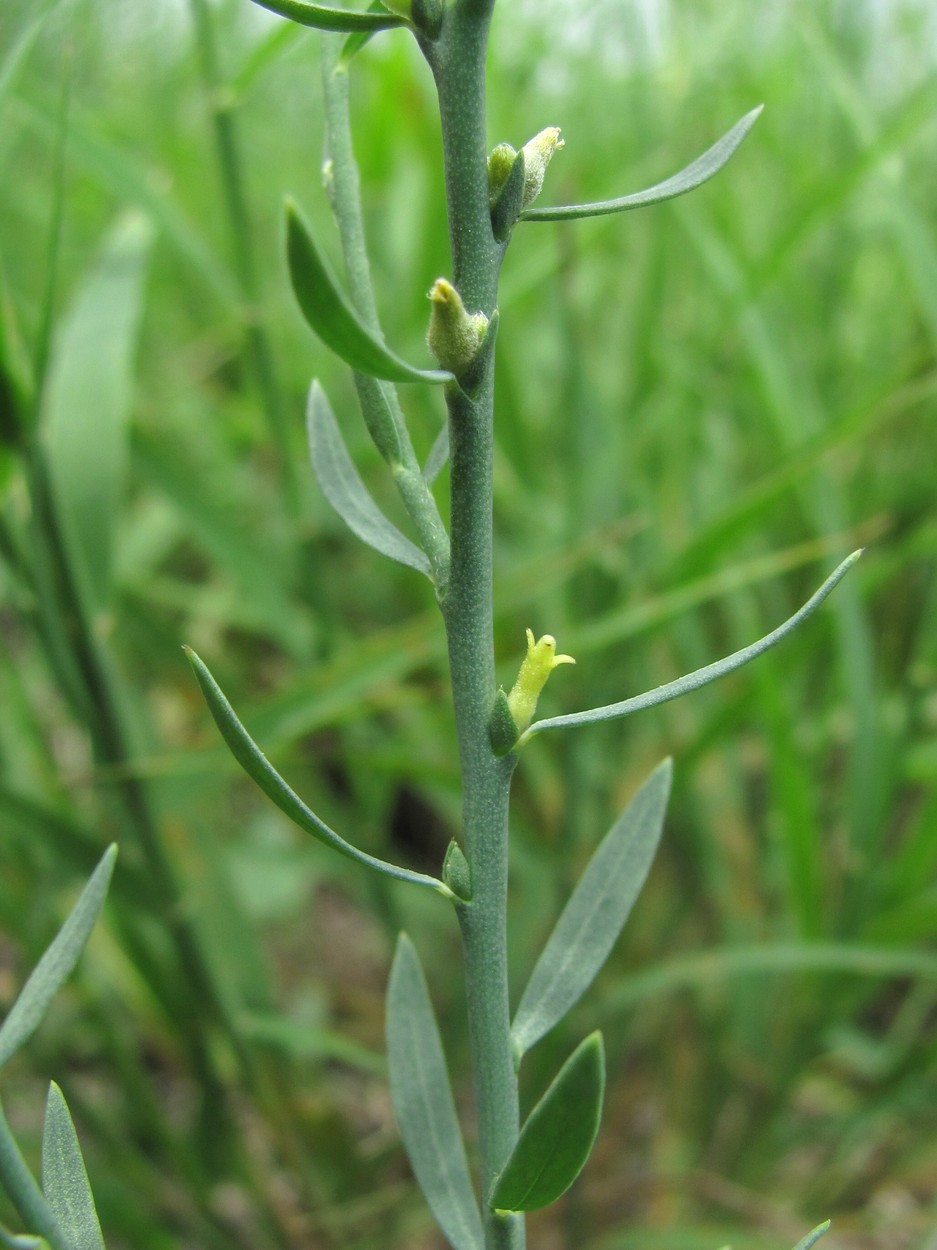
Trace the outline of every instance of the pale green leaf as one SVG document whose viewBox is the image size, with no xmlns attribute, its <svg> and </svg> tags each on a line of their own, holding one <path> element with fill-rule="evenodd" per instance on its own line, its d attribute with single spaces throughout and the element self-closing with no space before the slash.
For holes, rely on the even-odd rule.
<svg viewBox="0 0 937 1250">
<path fill-rule="evenodd" d="M 0 1225 L 0 1246 L 7 1250 L 50 1250 L 49 1243 L 42 1237 L 29 1234 L 15 1234 Z"/>
<path fill-rule="evenodd" d="M 810 1250 L 816 1243 L 829 1229 L 831 1225 L 831 1221 L 827 1220 L 815 1228 L 798 1243 L 794 1250 Z"/>
<path fill-rule="evenodd" d="M 61 1230 L 68 1250 L 106 1250 L 77 1135 L 66 1103 L 59 1086 L 52 1082 L 49 1089 L 42 1141 L 42 1186 L 44 1196 Z"/>
<path fill-rule="evenodd" d="M 327 346 L 355 370 L 370 376 L 397 382 L 419 382 L 446 383 L 453 377 L 449 372 L 435 370 L 423 370 L 410 365 L 394 354 L 365 326 L 340 289 L 295 203 L 288 201 L 286 206 L 287 222 L 287 255 L 290 275 L 295 296 L 308 324 Z"/>
<path fill-rule="evenodd" d="M 184 648 L 212 716 L 233 756 L 251 778 L 296 825 L 336 851 L 383 874 L 399 880 L 428 886 L 451 898 L 451 891 L 439 880 L 430 876 L 395 866 L 361 851 L 343 839 L 319 818 L 295 793 L 270 764 L 238 718 L 205 664 L 189 646 Z"/>
<path fill-rule="evenodd" d="M 431 567 L 427 556 L 384 515 L 365 486 L 349 454 L 333 411 L 318 381 L 312 381 L 307 406 L 307 431 L 312 467 L 325 497 L 345 523 L 362 541 L 383 554 L 431 577 Z"/>
<path fill-rule="evenodd" d="M 600 1032 L 595 1032 L 584 1040 L 563 1066 L 524 1124 L 515 1147 L 493 1188 L 489 1205 L 497 1211 L 527 1211 L 541 1208 L 555 1201 L 575 1180 L 591 1152 L 599 1128 L 604 1090 L 604 1051 Z"/>
<path fill-rule="evenodd" d="M 128 452 L 128 429 L 132 396 L 133 358 L 142 310 L 145 263 L 152 237 L 151 228 L 139 214 L 123 218 L 107 238 L 103 252 L 82 286 L 58 334 L 51 365 L 43 419 L 50 471 L 70 554 L 92 610 L 101 610 L 109 604 L 112 550 L 125 487 Z"/>
<path fill-rule="evenodd" d="M 395 1115 L 414 1174 L 439 1225 L 455 1250 L 482 1250 L 484 1239 L 480 1214 L 476 1202 L 436 1021 L 417 952 L 405 933 L 400 935 L 392 968 L 387 998 L 387 1046 L 391 1093 Z"/>
<path fill-rule="evenodd" d="M 704 686 L 740 668 L 778 644 L 813 614 L 862 555 L 861 549 L 854 552 L 841 563 L 801 609 L 776 629 L 756 642 L 722 659 L 662 686 L 620 702 L 587 711 L 554 717 L 534 722 L 518 741 L 520 746 L 534 735 L 548 729 L 564 728 L 624 717 L 636 712 L 674 699 Z"/>
<path fill-rule="evenodd" d="M 81 893 L 72 911 L 27 981 L 0 1028 L 0 1067 L 29 1039 L 39 1025 L 53 996 L 76 965 L 104 902 L 115 863 L 117 848 L 112 844 L 105 852 Z"/>
<path fill-rule="evenodd" d="M 738 148 L 761 113 L 763 106 L 758 106 L 743 117 L 711 147 L 678 173 L 644 190 L 609 200 L 559 207 L 533 207 L 521 214 L 521 221 L 548 221 L 601 216 L 648 206 L 678 197 L 696 188 L 714 176 L 728 161 Z"/>
<path fill-rule="evenodd" d="M 648 874 L 660 837 L 671 784 L 672 767 L 669 759 L 658 766 L 630 802 L 592 856 L 538 960 L 520 1002 L 511 1029 L 513 1047 L 518 1058 L 558 1023 L 588 988 L 606 960 L 625 923 Z"/>
</svg>

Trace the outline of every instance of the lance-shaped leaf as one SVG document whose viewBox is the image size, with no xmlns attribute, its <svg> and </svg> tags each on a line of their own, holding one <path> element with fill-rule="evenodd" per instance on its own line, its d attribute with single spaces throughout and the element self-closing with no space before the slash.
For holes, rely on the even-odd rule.
<svg viewBox="0 0 937 1250">
<path fill-rule="evenodd" d="M 559 207 L 532 207 L 520 215 L 521 221 L 550 221 L 607 215 L 647 206 L 678 197 L 696 188 L 714 176 L 728 161 L 739 147 L 761 113 L 763 106 L 758 106 L 743 117 L 711 147 L 678 173 L 644 190 L 609 200 Z"/>
<path fill-rule="evenodd" d="M 42 1142 L 42 1187 L 45 1198 L 62 1232 L 68 1250 L 106 1250 L 76 1132 L 66 1102 L 59 1087 L 52 1081 L 49 1088 Z"/>
<path fill-rule="evenodd" d="M 253 0 L 261 7 L 304 26 L 338 32 L 370 33 L 407 24 L 405 18 L 386 10 L 381 6 L 373 6 L 367 11 L 359 11 L 310 3 L 306 0 Z"/>
<path fill-rule="evenodd" d="M 439 1225 L 455 1250 L 482 1250 L 484 1243 L 481 1219 L 473 1188 L 448 1076 L 440 1037 L 426 983 L 416 950 L 405 934 L 400 934 L 388 988 L 386 1033 L 390 1085 L 394 1112 L 414 1174 Z"/>
<path fill-rule="evenodd" d="M 772 632 L 753 644 L 698 670 L 652 690 L 617 703 L 586 711 L 544 719 L 533 723 L 518 741 L 522 745 L 532 736 L 545 730 L 570 727 L 624 717 L 636 712 L 671 700 L 702 687 L 740 668 L 782 641 L 817 609 L 862 555 L 861 549 L 854 552 L 843 561 L 800 610 Z"/>
<path fill-rule="evenodd" d="M 333 411 L 318 381 L 312 381 L 307 406 L 307 433 L 312 466 L 324 495 L 341 518 L 362 541 L 388 557 L 416 569 L 431 578 L 431 567 L 427 556 L 384 515 L 365 486 L 349 454 Z"/>
<path fill-rule="evenodd" d="M 75 966 L 87 941 L 102 906 L 111 879 L 117 852 L 116 845 L 111 845 L 105 852 L 81 893 L 72 911 L 27 981 L 0 1028 L 0 1067 L 4 1064 L 34 1032 L 40 1023 L 53 996 Z"/>
<path fill-rule="evenodd" d="M 658 766 L 633 798 L 594 853 L 539 958 L 519 1004 L 511 1030 L 513 1048 L 518 1058 L 559 1022 L 590 985 L 607 958 L 646 879 L 659 842 L 670 789 L 672 766 L 668 759 Z"/>
<path fill-rule="evenodd" d="M 287 258 L 294 293 L 307 322 L 324 343 L 354 369 L 371 376 L 397 382 L 421 382 L 444 383 L 453 379 L 450 373 L 437 370 L 423 370 L 410 365 L 390 351 L 378 337 L 364 325 L 340 289 L 299 210 L 292 201 L 287 201 Z"/>
<path fill-rule="evenodd" d="M 319 818 L 295 793 L 270 764 L 241 722 L 205 664 L 191 648 L 186 646 L 184 650 L 190 662 L 212 716 L 233 756 L 244 770 L 287 816 L 302 829 L 347 857 L 395 879 L 431 887 L 450 899 L 454 895 L 443 882 L 431 876 L 398 867 L 366 853 L 344 840 Z"/>
<path fill-rule="evenodd" d="M 816 1243 L 829 1229 L 831 1225 L 831 1221 L 827 1220 L 815 1228 L 798 1243 L 794 1250 L 810 1250 Z"/>
<path fill-rule="evenodd" d="M 584 1040 L 566 1062 L 525 1123 L 512 1154 L 494 1185 L 489 1203 L 492 1209 L 503 1211 L 527 1211 L 541 1208 L 556 1200 L 575 1180 L 589 1156 L 599 1127 L 604 1089 L 604 1051 L 601 1034 L 595 1032 Z"/>
</svg>

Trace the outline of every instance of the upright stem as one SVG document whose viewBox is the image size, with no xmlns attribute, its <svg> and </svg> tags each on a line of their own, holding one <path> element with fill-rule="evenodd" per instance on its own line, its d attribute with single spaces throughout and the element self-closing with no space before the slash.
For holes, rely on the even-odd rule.
<svg viewBox="0 0 937 1250">
<path fill-rule="evenodd" d="M 513 758 L 498 759 L 491 748 L 488 726 L 496 694 L 492 618 L 492 477 L 494 353 L 488 357 L 483 378 L 469 395 L 454 383 L 447 388 L 451 457 L 451 578 L 442 606 L 446 626 L 463 785 L 463 841 L 472 876 L 472 899 L 458 908 L 466 962 L 466 990 L 479 1137 L 486 1250 L 522 1250 L 526 1240 L 522 1215 L 498 1216 L 487 1209 L 487 1198 L 516 1141 L 519 1128 L 518 1087 L 511 1046 L 507 961 L 508 804 Z M 502 248 L 492 233 L 487 175 L 487 143 L 485 119 L 485 61 L 492 0 L 453 0 L 446 10 L 439 38 L 424 48 L 435 77 L 440 103 L 454 283 L 468 310 L 494 313 Z"/>
</svg>

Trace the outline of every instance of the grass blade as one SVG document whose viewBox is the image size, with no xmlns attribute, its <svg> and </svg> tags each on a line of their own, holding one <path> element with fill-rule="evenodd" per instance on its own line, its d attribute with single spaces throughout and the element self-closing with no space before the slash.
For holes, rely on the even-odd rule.
<svg viewBox="0 0 937 1250">
<path fill-rule="evenodd" d="M 436 1021 L 418 954 L 408 937 L 401 933 L 392 967 L 387 998 L 387 1047 L 391 1093 L 395 1115 L 414 1173 L 439 1225 L 455 1250 L 481 1250 L 484 1244 L 481 1219 L 474 1193 Z"/>
<path fill-rule="evenodd" d="M 310 3 L 306 0 L 253 0 L 261 7 L 304 26 L 337 32 L 358 33 L 370 33 L 407 24 L 405 18 L 384 10 L 355 11 Z"/>
<path fill-rule="evenodd" d="M 293 823 L 319 840 L 345 856 L 395 879 L 428 886 L 450 897 L 451 893 L 441 881 L 428 875 L 397 867 L 364 852 L 345 841 L 308 808 L 270 764 L 237 717 L 227 699 L 203 662 L 190 647 L 184 647 L 212 716 L 232 754 L 244 770 Z"/>
<path fill-rule="evenodd" d="M 646 880 L 661 834 L 672 777 L 672 765 L 668 759 L 655 769 L 612 827 L 591 858 L 539 958 L 522 997 L 512 1025 L 512 1042 L 518 1058 L 558 1023 L 592 983 L 614 945 Z"/>
<path fill-rule="evenodd" d="M 144 267 L 152 236 L 150 227 L 140 216 L 125 217 L 107 239 L 103 253 L 80 291 L 65 324 L 52 361 L 44 420 L 50 471 L 71 553 L 92 607 L 101 610 L 109 603 L 112 547 L 126 478 L 128 431 L 132 392 L 132 361 L 142 309 Z"/>
<path fill-rule="evenodd" d="M 714 144 L 680 172 L 644 190 L 614 199 L 577 205 L 557 207 L 535 207 L 522 212 L 520 221 L 555 221 L 607 215 L 656 204 L 682 195 L 700 186 L 719 172 L 734 154 L 757 120 L 764 107 L 760 105 L 744 116 Z"/>
<path fill-rule="evenodd" d="M 54 994 L 72 971 L 85 945 L 103 904 L 113 871 L 117 848 L 112 844 L 103 855 L 69 916 L 27 981 L 0 1028 L 0 1067 L 31 1037 L 40 1023 Z"/>
<path fill-rule="evenodd" d="M 451 380 L 452 374 L 438 370 L 422 370 L 408 364 L 389 350 L 362 322 L 338 286 L 295 204 L 289 200 L 286 207 L 287 221 L 287 258 L 294 293 L 307 322 L 324 343 L 353 368 L 362 373 L 389 381 L 446 383 Z"/>
<path fill-rule="evenodd" d="M 62 1231 L 69 1250 L 106 1250 L 77 1135 L 65 1099 L 57 1084 L 50 1082 L 42 1141 L 42 1181 L 43 1193 Z"/>
<path fill-rule="evenodd" d="M 320 384 L 315 380 L 311 385 L 307 407 L 307 432 L 312 466 L 323 493 L 336 512 L 358 538 L 377 551 L 430 577 L 431 567 L 427 556 L 384 515 L 365 486 L 349 454 L 333 411 Z"/>
<path fill-rule="evenodd" d="M 592 1149 L 600 1124 L 605 1075 L 604 1052 L 601 1034 L 596 1031 L 584 1040 L 563 1066 L 524 1124 L 516 1145 L 494 1187 L 489 1205 L 497 1211 L 530 1211 L 549 1205 L 564 1193 L 578 1176 Z"/>
</svg>

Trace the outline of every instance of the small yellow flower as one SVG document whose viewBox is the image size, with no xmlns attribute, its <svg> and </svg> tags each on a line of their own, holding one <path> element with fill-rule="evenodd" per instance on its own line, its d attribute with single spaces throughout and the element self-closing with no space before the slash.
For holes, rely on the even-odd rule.
<svg viewBox="0 0 937 1250">
<path fill-rule="evenodd" d="M 527 653 L 523 661 L 516 681 L 508 697 L 508 705 L 520 734 L 526 730 L 534 714 L 539 696 L 553 669 L 562 664 L 574 664 L 575 660 L 570 655 L 555 655 L 556 642 L 553 636 L 545 635 L 536 641 L 532 631 L 527 629 Z"/>
</svg>

